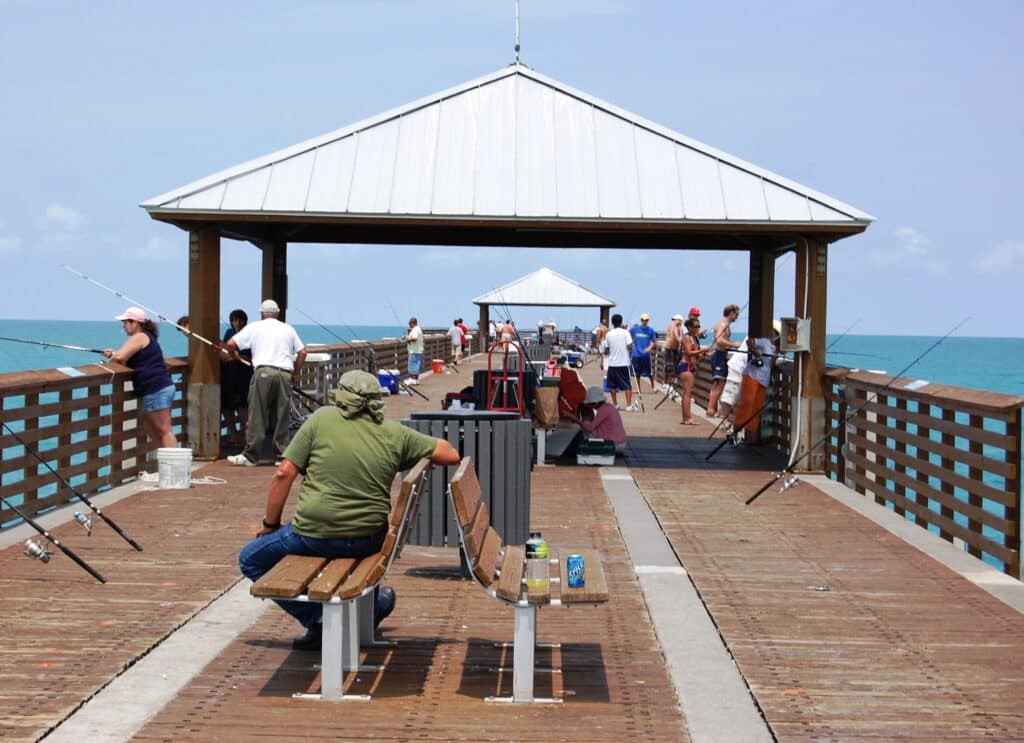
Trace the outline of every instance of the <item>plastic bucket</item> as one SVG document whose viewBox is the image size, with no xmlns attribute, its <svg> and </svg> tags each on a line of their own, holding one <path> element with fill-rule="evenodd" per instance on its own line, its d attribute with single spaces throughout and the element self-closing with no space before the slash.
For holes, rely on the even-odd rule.
<svg viewBox="0 0 1024 743">
<path fill-rule="evenodd" d="M 442 374 L 444 369 L 444 361 L 441 359 L 433 359 L 432 364 L 432 370 L 433 374 Z"/>
<path fill-rule="evenodd" d="M 159 480 L 159 489 L 184 489 L 190 487 L 191 475 L 192 449 L 187 448 L 158 448 L 157 453 Z"/>
</svg>

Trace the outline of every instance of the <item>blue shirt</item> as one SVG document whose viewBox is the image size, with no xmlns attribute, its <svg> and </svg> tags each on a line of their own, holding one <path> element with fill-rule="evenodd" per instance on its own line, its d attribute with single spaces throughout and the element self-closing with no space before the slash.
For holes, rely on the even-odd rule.
<svg viewBox="0 0 1024 743">
<path fill-rule="evenodd" d="M 629 331 L 633 339 L 632 356 L 637 357 L 645 356 L 648 347 L 655 343 L 657 336 L 657 332 L 650 326 L 645 327 L 641 324 L 637 324 L 631 327 Z"/>
</svg>

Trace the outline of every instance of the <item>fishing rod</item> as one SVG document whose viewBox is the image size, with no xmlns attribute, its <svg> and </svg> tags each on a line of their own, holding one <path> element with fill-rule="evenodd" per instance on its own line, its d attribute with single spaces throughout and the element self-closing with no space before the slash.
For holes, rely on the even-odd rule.
<svg viewBox="0 0 1024 743">
<path fill-rule="evenodd" d="M 0 501 L 20 517 L 40 534 L 59 549 L 92 576 L 102 583 L 107 583 L 106 578 L 87 563 L 69 548 L 63 544 L 38 523 L 1 495 Z M 45 547 L 29 539 L 25 545 L 25 554 L 48 563 L 51 554 Z"/>
<path fill-rule="evenodd" d="M 745 429 L 746 426 L 753 421 L 758 419 L 764 411 L 779 398 L 774 395 L 768 395 L 759 409 L 751 414 L 743 421 L 735 425 L 732 429 L 710 453 L 705 458 L 705 462 L 710 461 L 713 456 L 727 443 L 731 442 L 734 446 L 738 445 L 739 441 L 737 433 Z M 707 440 L 710 440 L 721 426 L 727 420 L 723 418 Z M 778 391 L 787 390 L 790 385 L 788 380 L 781 384 Z"/>
<path fill-rule="evenodd" d="M 92 502 L 89 498 L 74 488 L 68 480 L 61 475 L 32 447 L 5 422 L 0 422 L 5 430 L 19 442 L 31 455 L 48 469 L 58 480 L 135 549 L 139 551 L 143 551 L 142 547 L 96 506 Z M 78 513 L 76 517 L 91 535 L 91 521 L 86 517 L 80 518 Z"/>
<path fill-rule="evenodd" d="M 93 353 L 103 355 L 103 351 L 99 349 L 89 348 L 73 345 L 61 344 L 39 341 L 0 336 L 0 340 L 28 344 L 32 344 L 46 347 L 59 348 L 69 350 Z"/>
<path fill-rule="evenodd" d="M 875 400 L 898 379 L 971 319 L 967 316 L 893 376 L 888 383 L 879 390 L 875 392 L 859 406 L 848 410 L 842 420 L 833 425 L 828 431 L 801 455 L 795 459 L 746 500 L 744 505 L 749 505 L 788 473 L 792 472 L 796 465 L 829 439 L 843 426 Z M 785 480 L 780 493 L 796 485 L 799 480 L 794 476 Z"/>
<path fill-rule="evenodd" d="M 352 343 L 346 340 L 328 327 L 324 325 L 302 310 L 295 307 L 295 310 L 350 348 L 356 349 L 357 347 Z M 376 368 L 375 353 L 372 347 L 368 343 L 363 352 L 369 369 L 368 370 L 371 374 Z M 428 397 L 418 390 L 415 390 L 404 384 L 399 378 L 398 383 L 399 388 L 411 394 L 415 393 L 425 400 L 430 401 Z M 301 390 L 296 390 L 307 397 Z"/>
<path fill-rule="evenodd" d="M 65 264 L 61 264 L 62 268 L 101 289 L 127 302 L 140 308 L 175 327 L 187 337 L 193 338 L 226 355 L 231 356 L 230 352 L 219 342 L 212 341 L 170 319 L 165 315 L 118 291 L 101 283 L 79 271 Z M 251 367 L 251 362 L 243 358 L 239 358 L 240 363 Z"/>
</svg>

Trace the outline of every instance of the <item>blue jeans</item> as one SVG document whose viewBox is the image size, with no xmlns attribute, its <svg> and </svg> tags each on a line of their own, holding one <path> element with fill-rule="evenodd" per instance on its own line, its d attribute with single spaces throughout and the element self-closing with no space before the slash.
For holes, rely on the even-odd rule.
<svg viewBox="0 0 1024 743">
<path fill-rule="evenodd" d="M 386 529 L 373 536 L 353 539 L 343 538 L 319 539 L 294 533 L 289 523 L 271 533 L 255 538 L 243 547 L 238 557 L 241 573 L 255 582 L 288 554 L 337 558 L 361 558 L 379 551 L 386 535 Z M 274 600 L 282 609 L 292 615 L 307 629 L 322 621 L 322 604 L 314 602 L 301 602 Z M 377 609 L 378 597 L 375 590 L 375 609 Z"/>
</svg>

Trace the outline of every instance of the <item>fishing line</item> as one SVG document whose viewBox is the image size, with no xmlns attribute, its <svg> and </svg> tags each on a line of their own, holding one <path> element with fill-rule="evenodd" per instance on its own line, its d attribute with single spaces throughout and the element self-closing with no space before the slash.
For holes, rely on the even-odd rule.
<svg viewBox="0 0 1024 743">
<path fill-rule="evenodd" d="M 928 348 L 894 375 L 887 384 L 874 393 L 859 406 L 848 410 L 843 419 L 834 425 L 804 453 L 794 460 L 745 501 L 745 505 L 749 505 L 779 480 L 792 471 L 796 464 L 808 456 L 820 446 L 828 440 L 842 427 L 848 424 L 849 420 L 858 414 L 866 407 L 873 402 L 898 379 L 971 319 L 968 315 L 944 335 L 931 344 Z M 780 492 L 794 486 L 799 480 L 795 476 L 786 480 Z"/>
<path fill-rule="evenodd" d="M 87 497 L 72 486 L 68 480 L 61 475 L 32 447 L 11 428 L 6 422 L 0 421 L 0 425 L 22 445 L 24 449 L 43 465 L 68 489 L 135 549 L 141 552 L 143 548 L 127 534 Z"/>
<path fill-rule="evenodd" d="M 68 547 L 63 544 L 38 523 L 1 495 L 0 501 L 19 516 L 30 526 L 101 583 L 107 583 L 106 578 L 87 563 Z M 43 547 L 27 539 L 25 553 L 44 562 L 49 562 L 49 553 Z"/>
<path fill-rule="evenodd" d="M 103 351 L 99 349 L 89 348 L 73 345 L 61 344 L 39 341 L 0 336 L 0 340 L 20 343 L 37 345 L 45 347 L 59 348 L 68 350 L 86 352 L 103 355 Z"/>
<path fill-rule="evenodd" d="M 140 302 L 109 287 L 65 264 L 61 264 L 62 268 L 105 291 L 127 302 L 140 308 L 175 327 L 187 337 L 195 339 L 226 355 L 231 356 L 227 349 L 219 342 L 213 342 L 193 331 L 180 325 L 163 314 L 145 305 Z M 246 365 L 251 367 L 251 363 L 244 358 L 236 359 Z"/>
</svg>

